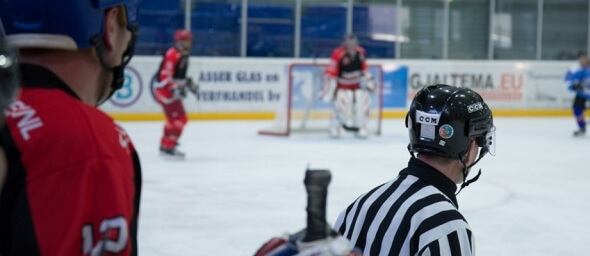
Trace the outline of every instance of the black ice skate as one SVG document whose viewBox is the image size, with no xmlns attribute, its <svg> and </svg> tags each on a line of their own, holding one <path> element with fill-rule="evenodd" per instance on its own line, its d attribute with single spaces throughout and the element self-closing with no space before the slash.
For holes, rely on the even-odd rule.
<svg viewBox="0 0 590 256">
<path fill-rule="evenodd" d="M 184 159 L 186 154 L 180 151 L 175 147 L 171 148 L 168 148 L 160 147 L 160 155 L 164 157 L 164 158 L 173 159 Z"/>
<path fill-rule="evenodd" d="M 585 135 L 585 130 L 579 129 L 581 130 L 578 130 L 573 133 L 574 137 L 581 137 Z"/>
</svg>

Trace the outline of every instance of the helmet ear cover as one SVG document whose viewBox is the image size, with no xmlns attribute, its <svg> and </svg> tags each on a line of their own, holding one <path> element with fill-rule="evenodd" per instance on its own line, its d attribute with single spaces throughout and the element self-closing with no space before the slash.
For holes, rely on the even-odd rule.
<svg viewBox="0 0 590 256">
<path fill-rule="evenodd" d="M 472 119 L 467 123 L 468 127 L 466 127 L 466 131 L 468 131 L 467 137 L 475 138 L 476 142 L 479 147 L 485 147 L 485 135 L 489 130 L 492 125 L 493 127 L 491 115 L 487 115 L 476 118 Z"/>
</svg>

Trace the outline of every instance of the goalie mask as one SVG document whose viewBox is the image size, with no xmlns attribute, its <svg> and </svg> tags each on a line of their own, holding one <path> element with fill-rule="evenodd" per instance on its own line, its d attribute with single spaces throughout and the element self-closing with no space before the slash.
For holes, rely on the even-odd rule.
<svg viewBox="0 0 590 256">
<path fill-rule="evenodd" d="M 447 158 L 464 160 L 471 139 L 474 139 L 481 148 L 478 161 L 487 153 L 495 155 L 495 128 L 491 111 L 480 95 L 471 89 L 454 87 L 448 85 L 439 84 L 426 87 L 417 92 L 406 118 L 406 126 L 409 132 L 410 141 L 409 148 L 410 152 L 427 153 L 438 155 Z"/>
</svg>

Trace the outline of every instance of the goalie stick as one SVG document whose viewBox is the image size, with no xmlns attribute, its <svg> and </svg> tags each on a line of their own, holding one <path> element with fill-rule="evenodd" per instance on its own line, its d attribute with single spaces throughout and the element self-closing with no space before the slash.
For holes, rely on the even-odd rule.
<svg viewBox="0 0 590 256">
<path fill-rule="evenodd" d="M 337 116 L 338 121 L 343 129 L 346 131 L 353 132 L 357 132 L 361 129 L 359 127 L 351 126 L 346 125 L 340 114 L 336 113 L 335 112 L 336 118 Z"/>
</svg>

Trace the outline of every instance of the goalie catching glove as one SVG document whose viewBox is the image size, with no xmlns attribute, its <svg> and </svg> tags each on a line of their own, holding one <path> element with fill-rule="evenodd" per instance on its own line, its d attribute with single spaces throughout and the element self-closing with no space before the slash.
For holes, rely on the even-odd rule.
<svg viewBox="0 0 590 256">
<path fill-rule="evenodd" d="M 363 77 L 365 81 L 365 86 L 368 91 L 373 92 L 377 89 L 377 84 L 373 76 L 370 72 L 367 72 L 363 74 Z"/>
</svg>

